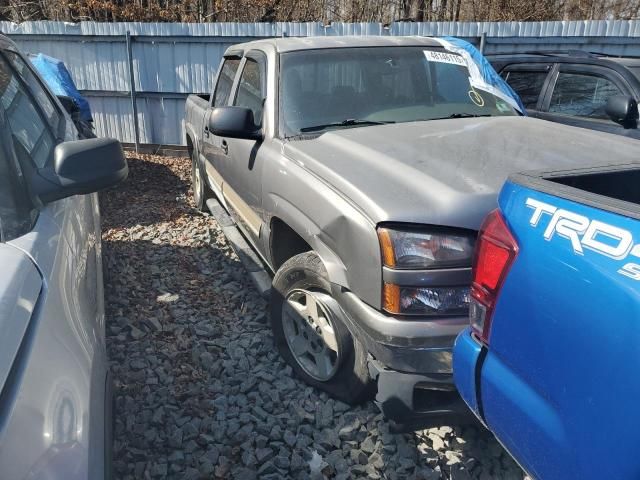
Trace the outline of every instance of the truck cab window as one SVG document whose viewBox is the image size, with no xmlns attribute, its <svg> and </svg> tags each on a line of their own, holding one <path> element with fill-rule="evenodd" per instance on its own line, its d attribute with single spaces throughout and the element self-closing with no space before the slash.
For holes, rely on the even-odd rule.
<svg viewBox="0 0 640 480">
<path fill-rule="evenodd" d="M 246 62 L 239 81 L 238 89 L 234 105 L 248 108 L 252 110 L 256 127 L 261 127 L 262 123 L 263 102 L 265 95 L 263 88 L 262 74 L 260 64 L 249 57 Z"/>
<path fill-rule="evenodd" d="M 8 126 L 11 133 L 14 145 L 19 152 L 31 159 L 38 168 L 44 167 L 51 157 L 56 144 L 55 138 L 43 113 L 35 102 L 27 89 L 4 58 L 0 56 L 0 103 L 6 116 Z"/>
<path fill-rule="evenodd" d="M 235 76 L 239 67 L 240 59 L 230 58 L 232 59 L 225 59 L 214 92 L 213 107 L 226 106 L 228 102 Z"/>
<path fill-rule="evenodd" d="M 594 75 L 567 73 L 560 73 L 556 82 L 549 107 L 549 112 L 573 116 L 588 117 L 596 119 L 608 119 L 605 108 L 608 97 L 623 94 L 614 83 L 606 78 Z"/>
<path fill-rule="evenodd" d="M 526 109 L 535 109 L 543 86 L 548 73 L 545 71 L 522 71 L 513 70 L 504 72 L 501 75 L 520 97 Z"/>
</svg>

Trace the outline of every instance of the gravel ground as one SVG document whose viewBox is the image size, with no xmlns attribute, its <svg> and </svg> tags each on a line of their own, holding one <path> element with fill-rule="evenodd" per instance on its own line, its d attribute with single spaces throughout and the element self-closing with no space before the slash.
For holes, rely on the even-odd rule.
<svg viewBox="0 0 640 480">
<path fill-rule="evenodd" d="M 392 434 L 373 404 L 352 407 L 332 399 L 297 380 L 276 352 L 268 324 L 266 302 L 259 297 L 212 217 L 194 210 L 189 189 L 190 160 L 138 155 L 129 159 L 130 177 L 126 184 L 102 194 L 103 238 L 107 308 L 107 342 L 115 385 L 114 476 L 123 479 L 162 478 L 190 479 L 211 478 L 250 479 L 301 478 L 476 479 L 523 479 L 523 475 L 508 455 L 486 431 L 476 428 L 437 428 L 409 434 Z"/>
</svg>

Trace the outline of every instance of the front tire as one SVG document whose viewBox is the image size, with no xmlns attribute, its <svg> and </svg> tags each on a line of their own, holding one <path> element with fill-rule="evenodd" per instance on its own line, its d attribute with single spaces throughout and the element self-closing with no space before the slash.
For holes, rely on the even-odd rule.
<svg viewBox="0 0 640 480">
<path fill-rule="evenodd" d="M 282 357 L 293 369 L 297 376 L 309 384 L 349 404 L 354 404 L 366 400 L 370 395 L 370 380 L 367 367 L 367 352 L 363 345 L 350 334 L 341 317 L 342 312 L 330 293 L 330 284 L 326 270 L 321 260 L 315 252 L 306 252 L 293 257 L 283 264 L 275 275 L 271 292 L 271 323 L 276 345 Z"/>
<path fill-rule="evenodd" d="M 207 200 L 213 197 L 213 194 L 206 182 L 198 162 L 197 159 L 197 154 L 194 149 L 191 156 L 192 158 L 192 168 L 191 174 L 193 197 L 196 208 L 200 211 L 204 212 L 208 211 L 206 203 Z"/>
</svg>

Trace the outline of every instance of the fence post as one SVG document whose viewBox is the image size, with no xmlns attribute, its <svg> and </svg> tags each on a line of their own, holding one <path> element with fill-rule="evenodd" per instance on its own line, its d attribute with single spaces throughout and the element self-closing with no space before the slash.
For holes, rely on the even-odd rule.
<svg viewBox="0 0 640 480">
<path fill-rule="evenodd" d="M 129 78 L 130 94 L 132 107 L 135 138 L 135 145 L 136 153 L 139 153 L 140 138 L 138 120 L 138 114 L 134 73 L 133 66 L 132 43 L 132 38 L 129 30 L 126 33 L 127 58 L 128 60 Z"/>
<path fill-rule="evenodd" d="M 486 42 L 486 32 L 481 33 L 479 50 L 481 54 L 485 54 L 484 53 Z"/>
</svg>

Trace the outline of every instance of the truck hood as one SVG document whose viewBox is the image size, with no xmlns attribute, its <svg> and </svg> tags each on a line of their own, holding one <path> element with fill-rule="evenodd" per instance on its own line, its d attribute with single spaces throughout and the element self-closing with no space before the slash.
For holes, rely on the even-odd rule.
<svg viewBox="0 0 640 480">
<path fill-rule="evenodd" d="M 382 125 L 329 131 L 313 139 L 291 141 L 284 144 L 284 154 L 324 180 L 352 202 L 375 223 L 391 221 L 452 226 L 477 230 L 484 216 L 497 205 L 497 195 L 506 178 L 512 173 L 529 170 L 572 168 L 597 164 L 634 162 L 640 160 L 640 142 L 622 137 L 525 117 L 493 117 L 484 118 L 452 119 Z"/>
</svg>

